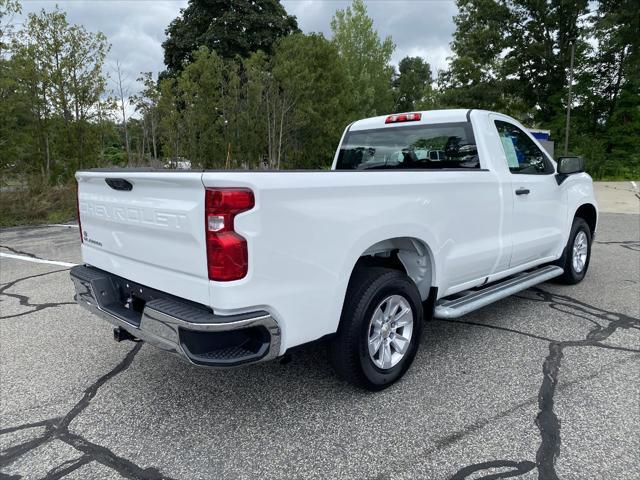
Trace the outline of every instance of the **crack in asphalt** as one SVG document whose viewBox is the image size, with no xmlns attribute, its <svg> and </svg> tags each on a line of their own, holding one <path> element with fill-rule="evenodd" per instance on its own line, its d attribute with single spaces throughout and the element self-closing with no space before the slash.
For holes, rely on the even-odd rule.
<svg viewBox="0 0 640 480">
<path fill-rule="evenodd" d="M 8 292 L 7 290 L 13 287 L 17 284 L 23 281 L 56 273 L 67 271 L 69 269 L 60 269 L 52 271 L 20 278 L 9 282 L 0 287 L 0 296 L 4 296 L 17 299 L 20 305 L 26 307 L 33 307 L 32 309 L 27 311 L 9 315 L 0 315 L 0 319 L 5 319 L 14 318 L 26 315 L 48 308 L 56 307 L 64 305 L 74 305 L 76 302 L 60 302 L 30 303 L 30 297 L 22 294 Z"/>
<path fill-rule="evenodd" d="M 549 342 L 549 353 L 542 364 L 543 378 L 538 394 L 538 412 L 535 421 L 540 433 L 541 441 L 536 456 L 536 462 L 502 460 L 478 463 L 464 467 L 455 473 L 449 480 L 465 480 L 471 475 L 490 468 L 513 467 L 505 472 L 494 473 L 475 478 L 488 480 L 515 477 L 526 473 L 537 467 L 539 480 L 558 480 L 556 469 L 556 461 L 560 454 L 561 440 L 561 423 L 554 411 L 554 398 L 557 391 L 561 362 L 566 348 L 575 347 L 594 347 L 640 354 L 640 350 L 602 343 L 619 330 L 640 330 L 640 319 L 594 306 L 568 296 L 550 292 L 538 287 L 527 290 L 534 293 L 534 298 L 518 295 L 520 299 L 547 303 L 549 307 L 562 313 L 586 320 L 594 325 L 583 340 L 554 340 L 515 330 L 476 322 L 436 319 L 442 322 L 457 323 L 505 331 Z M 607 322 L 605 327 L 600 321 Z"/>
<path fill-rule="evenodd" d="M 43 260 L 45 260 L 31 253 L 19 250 L 13 248 L 5 245 L 0 245 L 0 248 L 2 248 L 6 249 L 15 254 L 20 255 L 27 256 L 31 258 Z"/>
<path fill-rule="evenodd" d="M 24 455 L 43 445 L 56 440 L 60 440 L 82 453 L 81 457 L 66 461 L 50 470 L 42 480 L 56 480 L 61 478 L 91 462 L 95 461 L 112 469 L 125 478 L 148 480 L 169 479 L 154 467 L 143 468 L 125 458 L 119 456 L 107 448 L 89 441 L 80 435 L 70 432 L 69 427 L 72 421 L 86 409 L 101 387 L 112 378 L 126 370 L 143 344 L 138 343 L 129 352 L 121 362 L 86 389 L 83 396 L 66 415 L 36 422 L 0 429 L 0 436 L 21 430 L 45 426 L 44 434 L 8 448 L 0 452 L 0 468 L 5 468 Z M 8 282 L 0 287 L 0 295 L 18 299 L 21 306 L 34 307 L 28 311 L 12 315 L 0 316 L 1 319 L 14 318 L 48 308 L 64 305 L 72 305 L 76 302 L 51 302 L 36 304 L 31 303 L 29 296 L 6 291 L 23 281 L 69 270 L 59 269 L 53 271 L 27 276 Z M 14 253 L 25 255 L 35 259 L 39 257 L 29 253 L 3 246 Z M 19 479 L 21 475 L 8 475 L 0 472 L 0 480 Z"/>
<path fill-rule="evenodd" d="M 18 475 L 8 475 L 0 472 L 0 480 L 20 480 L 22 477 Z"/>
<path fill-rule="evenodd" d="M 425 457 L 437 452 L 442 449 L 449 447 L 467 436 L 478 432 L 495 421 L 501 420 L 515 413 L 521 409 L 536 404 L 538 400 L 537 394 L 531 396 L 516 404 L 489 417 L 485 417 L 474 422 L 466 425 L 462 428 L 444 437 L 437 439 L 432 446 L 421 451 L 421 455 Z M 622 365 L 627 363 L 640 357 L 640 353 L 624 360 L 611 362 L 604 364 L 599 370 L 586 375 L 580 376 L 569 381 L 563 383 L 557 387 L 557 391 L 562 391 L 573 386 L 590 381 L 600 376 L 603 372 L 615 369 Z M 402 473 L 402 469 L 393 467 L 390 474 L 381 473 L 374 478 L 381 480 L 391 478 Z M 482 470 L 489 467 L 479 467 L 487 462 L 466 466 L 463 470 L 469 468 L 467 476 L 473 473 L 477 473 Z M 456 320 L 434 319 L 446 323 L 464 323 Z M 481 480 L 492 477 L 473 477 L 477 480 Z M 518 335 L 519 331 L 508 330 Z M 483 324 L 474 324 L 480 326 L 487 326 Z"/>
<path fill-rule="evenodd" d="M 494 461 L 489 461 L 465 467 L 460 470 L 449 479 L 452 480 L 465 480 L 471 475 L 478 472 L 489 469 L 506 468 L 510 468 L 510 470 L 503 472 L 499 472 L 475 478 L 487 480 L 495 480 L 519 476 L 532 470 L 536 467 L 535 463 L 528 461 L 517 462 L 509 460 L 496 460 Z"/>
<path fill-rule="evenodd" d="M 640 241 L 594 241 L 594 243 L 606 245 L 618 245 L 622 247 L 636 252 L 640 251 Z"/>
<path fill-rule="evenodd" d="M 92 461 L 91 457 L 88 455 L 82 455 L 81 457 L 74 459 L 69 460 L 59 465 L 48 471 L 48 472 L 44 478 L 48 480 L 58 480 L 89 463 Z"/>
<path fill-rule="evenodd" d="M 466 325 L 483 327 L 485 328 L 508 332 L 538 340 L 553 342 L 553 340 L 549 338 L 509 328 L 469 321 L 461 320 L 448 320 L 444 319 L 434 318 L 433 320 L 446 323 L 462 324 Z"/>
<path fill-rule="evenodd" d="M 128 369 L 143 344 L 138 342 L 114 368 L 99 378 L 85 390 L 82 397 L 66 415 L 45 420 L 11 427 L 0 430 L 0 436 L 13 432 L 45 425 L 45 432 L 40 436 L 20 444 L 8 448 L 0 453 L 0 468 L 5 468 L 24 455 L 40 446 L 55 440 L 61 441 L 71 446 L 82 454 L 79 458 L 66 461 L 50 470 L 42 480 L 57 480 L 89 463 L 94 461 L 114 470 L 122 476 L 129 479 L 152 480 L 170 480 L 168 476 L 164 475 L 155 467 L 144 468 L 123 457 L 117 455 L 110 449 L 92 442 L 80 435 L 69 431 L 70 424 L 86 409 L 101 387 L 114 377 Z M 9 476 L 2 474 L 4 478 L 22 478 L 19 476 Z"/>
<path fill-rule="evenodd" d="M 640 319 L 616 312 L 609 311 L 566 296 L 552 293 L 539 288 L 532 289 L 540 300 L 548 304 L 550 308 L 566 313 L 572 314 L 558 307 L 571 307 L 581 313 L 573 315 L 583 319 L 585 314 L 609 323 L 606 327 L 596 321 L 594 326 L 587 334 L 585 339 L 579 340 L 556 341 L 549 344 L 549 353 L 543 364 L 543 380 L 539 392 L 539 411 L 536 421 L 542 440 L 536 458 L 540 479 L 547 480 L 558 480 L 555 468 L 555 463 L 560 453 L 561 440 L 560 433 L 560 421 L 554 411 L 554 397 L 565 347 L 600 347 L 638 352 L 637 350 L 611 346 L 601 343 L 620 329 L 640 328 Z"/>
<path fill-rule="evenodd" d="M 537 467 L 540 480 L 558 479 L 555 469 L 555 463 L 560 451 L 560 422 L 553 410 L 555 392 L 586 379 L 578 379 L 558 386 L 558 378 L 564 349 L 570 347 L 591 346 L 640 354 L 639 350 L 601 343 L 620 329 L 640 329 L 640 319 L 594 306 L 568 296 L 552 293 L 539 288 L 530 289 L 534 296 L 518 296 L 524 300 L 546 303 L 550 307 L 562 313 L 589 321 L 593 326 L 583 340 L 557 340 L 509 328 L 469 321 L 453 320 L 443 320 L 439 321 L 493 329 L 524 336 L 549 343 L 549 353 L 543 364 L 543 379 L 537 399 L 539 408 L 536 423 L 540 431 L 541 441 L 535 463 L 530 461 L 493 460 L 466 466 L 457 471 L 449 480 L 464 480 L 483 471 L 501 469 L 475 478 L 484 480 L 510 478 L 526 474 Z M 158 469 L 150 467 L 145 469 L 101 446 L 91 442 L 79 435 L 69 432 L 69 424 L 86 408 L 102 386 L 112 378 L 128 368 L 142 345 L 138 343 L 127 355 L 123 361 L 85 390 L 84 395 L 65 416 L 7 428 L 0 431 L 0 435 L 23 429 L 45 426 L 45 433 L 39 437 L 5 450 L 0 456 L 0 466 L 8 465 L 23 455 L 48 442 L 58 439 L 70 445 L 83 454 L 80 458 L 67 461 L 49 471 L 44 480 L 55 480 L 94 461 L 113 469 L 126 478 L 157 480 L 168 478 L 162 475 Z M 536 401 L 533 397 L 496 416 L 471 425 L 438 441 L 432 450 L 436 451 L 455 443 L 465 436 L 479 430 L 491 422 Z M 21 477 L 1 474 L 1 479 L 17 479 Z M 598 377 L 599 371 L 587 376 L 586 381 Z"/>
</svg>

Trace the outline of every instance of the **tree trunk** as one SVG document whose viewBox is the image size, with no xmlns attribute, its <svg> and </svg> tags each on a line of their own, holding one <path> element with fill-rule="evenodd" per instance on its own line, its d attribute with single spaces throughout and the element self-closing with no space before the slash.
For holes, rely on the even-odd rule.
<svg viewBox="0 0 640 480">
<path fill-rule="evenodd" d="M 46 161 L 45 170 L 47 180 L 49 179 L 50 175 L 50 154 L 49 141 L 48 134 L 46 131 L 44 136 L 45 142 L 45 157 Z"/>
<path fill-rule="evenodd" d="M 620 61 L 616 80 L 609 109 L 607 119 L 606 121 L 607 125 L 614 113 L 620 89 L 621 81 L 622 80 L 624 63 L 626 58 L 626 48 L 621 53 Z"/>
<path fill-rule="evenodd" d="M 154 161 L 158 160 L 157 154 L 156 137 L 156 123 L 154 118 L 151 118 L 151 135 L 152 139 L 153 157 Z"/>
<path fill-rule="evenodd" d="M 280 169 L 281 155 L 282 145 L 283 129 L 285 113 L 285 102 L 283 99 L 283 104 L 282 106 L 280 118 L 279 137 L 278 147 L 277 162 L 276 167 L 278 171 Z"/>
<path fill-rule="evenodd" d="M 124 92 L 122 84 L 122 78 L 120 66 L 118 60 L 117 64 L 117 68 L 118 84 L 121 103 L 122 117 L 123 121 L 123 125 L 125 136 L 125 146 L 127 157 L 127 164 L 130 165 L 131 160 L 129 140 L 126 113 L 125 105 L 124 100 Z"/>
<path fill-rule="evenodd" d="M 268 161 L 269 166 L 271 164 L 272 154 L 272 136 L 271 125 L 270 100 L 268 88 L 265 93 L 266 97 L 266 110 L 267 108 L 266 117 L 267 124 L 268 142 Z M 264 168 L 263 165 L 260 165 L 260 168 Z"/>
<path fill-rule="evenodd" d="M 79 160 L 78 158 L 79 163 L 78 165 L 81 170 L 83 168 L 84 152 L 85 154 L 84 147 L 84 127 L 83 125 L 79 125 Z"/>
<path fill-rule="evenodd" d="M 139 150 L 139 164 L 143 164 L 144 160 L 146 145 L 147 134 L 145 124 L 143 120 L 142 130 L 143 128 L 142 143 L 141 147 Z"/>
</svg>

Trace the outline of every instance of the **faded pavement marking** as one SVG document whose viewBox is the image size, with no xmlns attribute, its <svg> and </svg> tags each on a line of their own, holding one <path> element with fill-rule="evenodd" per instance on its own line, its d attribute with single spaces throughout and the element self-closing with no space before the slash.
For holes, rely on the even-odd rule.
<svg viewBox="0 0 640 480">
<path fill-rule="evenodd" d="M 42 259 L 29 256 L 17 255 L 16 254 L 0 252 L 0 257 L 4 257 L 14 259 L 35 263 L 55 265 L 59 266 L 68 267 L 72 267 L 78 265 L 74 263 L 66 262 L 51 260 Z"/>
</svg>

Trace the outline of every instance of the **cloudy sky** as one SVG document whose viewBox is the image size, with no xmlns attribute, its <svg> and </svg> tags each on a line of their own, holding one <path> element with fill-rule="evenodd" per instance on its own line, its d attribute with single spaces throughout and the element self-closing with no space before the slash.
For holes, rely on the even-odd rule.
<svg viewBox="0 0 640 480">
<path fill-rule="evenodd" d="M 184 0 L 22 0 L 23 15 L 40 9 L 51 10 L 57 5 L 67 13 L 70 22 L 84 25 L 88 30 L 104 32 L 112 46 L 106 67 L 113 79 L 116 61 L 120 62 L 129 93 L 134 94 L 137 88 L 135 80 L 141 71 L 152 71 L 156 73 L 164 69 L 161 44 L 165 38 L 164 29 L 188 2 Z M 382 37 L 390 35 L 397 46 L 392 61 L 396 63 L 405 56 L 421 56 L 430 63 L 434 72 L 446 66 L 446 57 L 450 54 L 449 44 L 454 28 L 452 18 L 456 11 L 454 0 L 366 0 L 369 14 L 374 19 L 374 26 Z M 344 0 L 282 0 L 283 5 L 289 13 L 296 16 L 300 27 L 305 32 L 321 32 L 330 37 L 330 21 L 335 11 L 347 7 L 351 2 Z"/>
</svg>

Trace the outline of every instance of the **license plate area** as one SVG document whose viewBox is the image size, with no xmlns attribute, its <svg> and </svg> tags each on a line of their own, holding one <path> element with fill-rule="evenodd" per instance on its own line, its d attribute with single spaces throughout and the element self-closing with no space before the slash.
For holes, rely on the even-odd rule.
<svg viewBox="0 0 640 480">
<path fill-rule="evenodd" d="M 140 325 L 143 311 L 147 302 L 158 297 L 153 290 L 131 281 L 118 277 L 113 276 L 111 280 L 113 287 L 113 294 L 112 301 L 102 306 L 104 310 L 115 315 L 137 327 Z"/>
</svg>

